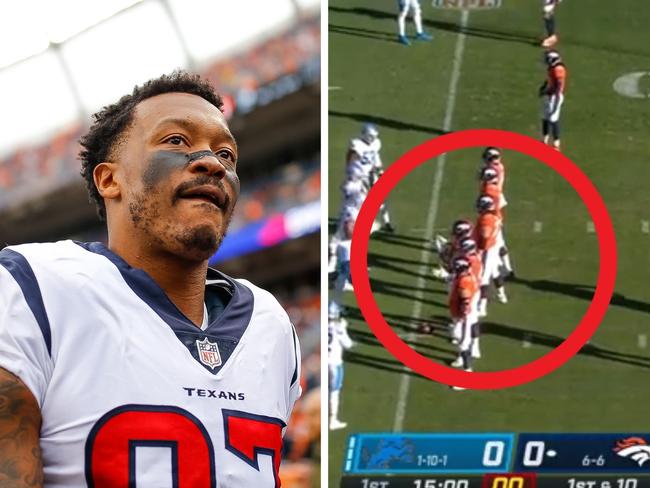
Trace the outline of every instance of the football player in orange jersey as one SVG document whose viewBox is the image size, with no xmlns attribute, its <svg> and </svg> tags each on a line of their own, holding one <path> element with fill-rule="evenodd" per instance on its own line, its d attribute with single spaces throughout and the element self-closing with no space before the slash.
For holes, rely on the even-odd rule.
<svg viewBox="0 0 650 488">
<path fill-rule="evenodd" d="M 479 294 L 479 284 L 471 269 L 471 263 L 466 259 L 461 257 L 454 260 L 453 265 L 454 276 L 451 284 L 449 296 L 449 308 L 452 321 L 461 332 L 458 345 L 459 353 L 458 357 L 451 365 L 455 367 L 461 367 L 466 371 L 472 371 L 471 365 L 472 359 L 472 344 L 476 335 L 478 321 L 477 310 L 477 301 Z"/>
<path fill-rule="evenodd" d="M 502 303 L 507 303 L 507 297 L 505 293 L 504 280 L 499 270 L 501 261 L 499 253 L 500 249 L 499 235 L 501 230 L 502 222 L 495 200 L 490 195 L 481 195 L 477 202 L 477 209 L 479 213 L 475 231 L 478 250 L 482 253 L 483 269 L 480 283 L 481 287 L 481 296 L 478 309 L 479 317 L 487 316 L 487 305 L 489 283 L 494 282 L 497 293 L 497 299 Z"/>
<path fill-rule="evenodd" d="M 472 235 L 473 231 L 473 226 L 471 222 L 460 218 L 453 223 L 451 231 L 452 236 L 451 241 L 447 241 L 444 237 L 440 236 L 436 237 L 435 248 L 440 260 L 440 265 L 432 270 L 434 277 L 443 281 L 447 281 L 451 277 L 453 259 L 459 247 L 460 241 Z"/>
<path fill-rule="evenodd" d="M 542 128 L 543 142 L 549 145 L 552 137 L 554 149 L 560 150 L 560 125 L 559 123 L 561 108 L 564 101 L 564 94 L 566 87 L 567 69 L 559 53 L 554 50 L 546 51 L 544 58 L 548 73 L 547 78 L 544 83 L 540 88 L 539 93 L 543 98 L 543 109 Z"/>
<path fill-rule="evenodd" d="M 497 169 L 491 165 L 483 168 L 480 178 L 479 191 L 479 195 L 487 195 L 493 198 L 496 203 L 496 210 L 502 222 L 498 237 L 499 255 L 501 261 L 502 275 L 505 277 L 513 277 L 514 275 L 507 246 L 506 245 L 503 232 L 504 220 L 503 210 L 507 203 L 502 190 L 502 185 L 499 184 L 499 177 Z"/>
<path fill-rule="evenodd" d="M 563 0 L 542 0 L 545 29 L 546 31 L 546 36 L 542 42 L 542 46 L 547 48 L 552 47 L 558 42 L 558 39 L 555 28 L 555 12 L 557 5 Z"/>
<path fill-rule="evenodd" d="M 479 254 L 476 242 L 473 238 L 468 237 L 460 241 L 459 248 L 454 257 L 454 261 L 460 258 L 467 260 L 470 265 L 470 271 L 476 279 L 477 285 L 480 281 L 482 272 L 482 256 Z M 471 351 L 472 358 L 477 359 L 481 357 L 479 342 L 479 327 L 477 323 L 473 332 L 473 339 Z M 452 343 L 459 344 L 461 339 L 462 333 L 460 324 L 456 323 L 452 323 Z M 478 301 L 478 293 L 474 305 L 477 313 Z"/>
<path fill-rule="evenodd" d="M 502 161 L 502 155 L 500 149 L 491 146 L 485 149 L 482 154 L 482 164 L 479 170 L 479 176 L 480 178 L 481 171 L 488 166 L 494 168 L 498 173 L 498 181 L 500 189 L 503 191 L 505 180 L 505 168 Z"/>
</svg>

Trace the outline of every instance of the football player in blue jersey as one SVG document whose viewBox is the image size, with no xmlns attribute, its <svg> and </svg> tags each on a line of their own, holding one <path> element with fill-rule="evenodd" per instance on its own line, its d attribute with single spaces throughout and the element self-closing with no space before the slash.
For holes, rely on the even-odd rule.
<svg viewBox="0 0 650 488">
<path fill-rule="evenodd" d="M 244 280 L 236 280 L 208 267 L 208 259 L 216 252 L 227 229 L 240 188 L 237 172 L 238 146 L 221 109 L 221 98 L 206 81 L 182 71 L 147 82 L 94 115 L 94 122 L 81 141 L 82 174 L 101 218 L 107 222 L 108 244 L 67 241 L 11 246 L 0 251 L 0 478 L 2 486 L 130 486 L 136 478 L 139 486 L 278 486 L 283 431 L 300 390 L 300 357 L 296 334 L 280 304 L 267 292 Z"/>
</svg>

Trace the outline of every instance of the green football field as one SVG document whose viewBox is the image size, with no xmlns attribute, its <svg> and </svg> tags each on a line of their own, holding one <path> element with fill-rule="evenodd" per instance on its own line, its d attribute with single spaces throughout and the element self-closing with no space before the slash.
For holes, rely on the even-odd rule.
<svg viewBox="0 0 650 488">
<path fill-rule="evenodd" d="M 650 75 L 623 79 L 626 96 L 614 90 L 615 81 L 629 73 L 650 72 L 650 45 L 646 31 L 650 21 L 650 3 L 636 0 L 565 0 L 557 14 L 561 53 L 568 67 L 568 89 L 562 115 L 563 152 L 584 170 L 605 200 L 615 225 L 619 261 L 615 296 L 599 331 L 577 356 L 555 372 L 536 382 L 507 390 L 458 392 L 408 371 L 384 350 L 363 320 L 352 292 L 344 297 L 355 347 L 347 352 L 340 415 L 349 428 L 329 433 L 330 487 L 338 486 L 347 438 L 353 432 L 544 431 L 649 431 L 650 317 L 650 191 Z M 504 0 L 501 9 L 468 11 L 434 9 L 429 2 L 422 2 L 426 29 L 435 36 L 434 41 L 404 47 L 396 42 L 396 2 L 389 0 L 334 0 L 329 2 L 329 215 L 337 217 L 347 144 L 365 121 L 378 124 L 383 145 L 382 158 L 386 167 L 414 146 L 445 132 L 473 128 L 507 129 L 538 138 L 540 105 L 536 91 L 546 75 L 538 40 L 543 28 L 539 1 Z M 474 364 L 477 371 L 507 369 L 540 357 L 562 342 L 581 319 L 591 300 L 598 272 L 597 240 L 587 210 L 569 184 L 549 168 L 519 153 L 506 152 L 507 238 L 518 280 L 507 283 L 508 305 L 492 303 L 482 329 L 482 359 Z M 444 363 L 454 359 L 455 351 L 442 332 L 447 320 L 445 286 L 430 276 L 437 259 L 429 251 L 429 237 L 446 232 L 455 218 L 473 218 L 480 149 L 466 149 L 426 163 L 405 178 L 388 197 L 396 234 L 373 234 L 369 248 L 370 279 L 374 295 L 388 322 L 417 352 Z M 423 322 L 437 327 L 430 336 L 417 332 Z"/>
</svg>

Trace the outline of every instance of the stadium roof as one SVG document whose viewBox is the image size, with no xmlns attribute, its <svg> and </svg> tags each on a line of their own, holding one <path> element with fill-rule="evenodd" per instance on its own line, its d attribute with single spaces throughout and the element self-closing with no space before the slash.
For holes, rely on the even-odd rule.
<svg viewBox="0 0 650 488">
<path fill-rule="evenodd" d="M 194 68 L 218 58 L 231 56 L 260 42 L 296 21 L 304 11 L 318 12 L 320 0 L 238 0 L 225 3 L 207 0 L 63 0 L 20 0 L 6 6 L 0 19 L 0 44 L 6 47 L 0 52 L 0 106 L 4 107 L 0 121 L 0 157 L 21 145 L 38 143 L 128 91 L 136 84 L 177 68 Z"/>
</svg>

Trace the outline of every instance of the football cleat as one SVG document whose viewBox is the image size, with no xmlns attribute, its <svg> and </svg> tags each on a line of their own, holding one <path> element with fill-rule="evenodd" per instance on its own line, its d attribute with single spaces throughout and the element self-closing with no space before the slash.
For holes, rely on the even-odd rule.
<svg viewBox="0 0 650 488">
<path fill-rule="evenodd" d="M 501 287 L 497 288 L 497 298 L 499 302 L 503 304 L 507 304 L 508 302 L 504 287 Z"/>
<path fill-rule="evenodd" d="M 338 430 L 343 429 L 347 427 L 347 423 L 345 422 L 340 421 L 337 419 L 333 419 L 332 421 L 331 419 L 329 426 L 330 430 Z"/>
<path fill-rule="evenodd" d="M 415 39 L 419 41 L 430 41 L 434 38 L 431 35 L 425 32 L 421 32 L 416 35 Z"/>
<path fill-rule="evenodd" d="M 406 36 L 400 35 L 398 37 L 398 42 L 406 46 L 410 46 L 411 43 L 410 42 Z"/>
<path fill-rule="evenodd" d="M 361 135 L 361 139 L 368 144 L 371 144 L 374 140 L 378 138 L 379 132 L 375 124 L 369 123 L 365 123 L 362 127 Z"/>
<path fill-rule="evenodd" d="M 476 203 L 477 210 L 480 212 L 485 212 L 494 210 L 496 207 L 495 203 L 494 198 L 488 195 L 481 195 L 478 199 Z"/>
<path fill-rule="evenodd" d="M 459 368 L 463 366 L 463 361 L 461 357 L 459 356 L 450 364 L 452 367 Z"/>
<path fill-rule="evenodd" d="M 542 41 L 541 46 L 546 48 L 550 48 L 556 45 L 558 41 L 558 36 L 554 34 L 554 35 L 547 37 Z"/>
<path fill-rule="evenodd" d="M 395 227 L 389 222 L 387 223 L 385 223 L 381 228 L 381 230 L 385 232 L 394 233 L 395 231 Z"/>
<path fill-rule="evenodd" d="M 453 223 L 452 228 L 452 234 L 458 238 L 466 237 L 470 235 L 472 231 L 472 223 L 466 220 L 458 220 Z"/>
</svg>

